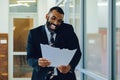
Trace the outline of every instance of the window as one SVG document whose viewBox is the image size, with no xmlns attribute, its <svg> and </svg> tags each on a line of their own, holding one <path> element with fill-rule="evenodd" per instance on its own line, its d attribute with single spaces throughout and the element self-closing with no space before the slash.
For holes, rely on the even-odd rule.
<svg viewBox="0 0 120 80">
<path fill-rule="evenodd" d="M 84 58 L 85 62 L 85 66 L 84 64 L 85 69 L 99 76 L 101 76 L 105 78 L 107 78 L 108 74 L 107 75 L 108 70 L 108 66 L 107 63 L 108 65 L 107 49 L 107 39 L 108 23 L 108 7 L 100 4 L 102 3 L 100 2 L 97 0 L 89 1 L 91 0 L 86 0 L 86 25 L 85 23 L 86 27 L 85 38 L 86 39 L 85 42 L 86 46 L 85 53 L 85 57 L 84 55 L 85 59 Z M 91 78 L 88 77 L 90 76 L 86 76 L 85 80 L 94 80 Z M 104 2 L 103 3 L 108 3 L 106 2 L 108 1 Z"/>
<path fill-rule="evenodd" d="M 116 56 L 117 60 L 116 59 L 117 63 L 117 70 L 116 68 L 117 72 L 117 79 L 115 80 L 120 80 L 120 61 L 119 63 L 120 59 L 120 14 L 119 16 L 120 12 L 120 3 L 119 5 L 120 1 L 120 0 L 117 0 L 116 3 L 116 52 L 117 58 Z"/>
<path fill-rule="evenodd" d="M 23 13 L 28 12 L 37 12 L 37 0 L 10 0 L 9 3 L 10 1 L 9 6 L 10 12 L 25 12 Z"/>
</svg>

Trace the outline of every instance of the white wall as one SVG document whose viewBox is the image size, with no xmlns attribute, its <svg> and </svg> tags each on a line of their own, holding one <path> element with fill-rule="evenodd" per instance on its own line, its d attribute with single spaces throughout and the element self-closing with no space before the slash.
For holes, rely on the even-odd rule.
<svg viewBox="0 0 120 80">
<path fill-rule="evenodd" d="M 0 16 L 0 33 L 8 33 L 9 29 L 9 0 L 0 0 L 0 9 L 1 7 Z M 45 16 L 49 9 L 51 7 L 55 5 L 55 1 L 57 0 L 47 1 L 49 0 L 38 0 L 38 25 L 46 24 L 45 23 L 46 21 Z"/>
<path fill-rule="evenodd" d="M 46 21 L 45 17 L 51 7 L 55 5 L 55 1 L 57 0 L 50 0 L 52 1 L 46 0 L 38 0 L 38 24 L 41 25 L 45 24 L 46 22 Z"/>
<path fill-rule="evenodd" d="M 38 5 L 37 3 L 38 7 L 38 25 L 41 25 L 45 23 L 45 15 L 47 11 L 47 5 L 46 1 L 48 0 L 38 0 Z"/>
<path fill-rule="evenodd" d="M 54 6 L 55 6 L 56 0 L 50 0 L 52 1 L 47 1 L 47 10 L 48 12 L 50 8 Z"/>
<path fill-rule="evenodd" d="M 8 12 L 9 14 L 9 10 L 8 3 L 9 5 L 9 0 L 0 0 L 0 9 L 1 7 L 0 12 L 0 33 L 8 33 L 8 27 L 9 29 L 8 25 L 9 27 L 8 23 L 8 18 L 9 20 L 8 16 L 9 18 Z"/>
</svg>

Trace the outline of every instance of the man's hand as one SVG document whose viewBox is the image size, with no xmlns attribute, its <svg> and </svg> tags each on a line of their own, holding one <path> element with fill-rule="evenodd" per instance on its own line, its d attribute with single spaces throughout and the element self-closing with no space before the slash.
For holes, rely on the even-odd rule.
<svg viewBox="0 0 120 80">
<path fill-rule="evenodd" d="M 39 58 L 38 61 L 38 65 L 42 67 L 47 67 L 52 63 L 47 60 L 48 59 L 43 58 Z"/>
<path fill-rule="evenodd" d="M 64 66 L 66 65 L 62 65 L 57 67 L 60 72 L 64 74 L 68 73 L 70 71 L 71 67 L 70 65 Z"/>
</svg>

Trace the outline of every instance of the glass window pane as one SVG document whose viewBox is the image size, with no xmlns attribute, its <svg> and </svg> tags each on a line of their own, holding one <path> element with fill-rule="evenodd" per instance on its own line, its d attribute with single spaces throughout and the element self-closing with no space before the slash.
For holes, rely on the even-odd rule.
<svg viewBox="0 0 120 80">
<path fill-rule="evenodd" d="M 14 74 L 13 74 L 15 78 L 26 78 L 24 77 L 28 78 L 29 77 L 30 78 L 32 73 L 30 72 L 32 72 L 32 68 L 28 66 L 27 62 L 26 61 L 26 56 L 24 55 L 14 55 L 14 64 L 13 68 L 14 70 Z"/>
<path fill-rule="evenodd" d="M 71 23 L 73 25 L 74 29 L 77 34 L 78 38 L 80 37 L 80 0 L 70 0 L 69 5 L 69 23 Z"/>
<path fill-rule="evenodd" d="M 80 0 L 75 0 L 75 5 L 73 7 L 75 6 L 75 11 L 76 13 L 80 13 Z"/>
<path fill-rule="evenodd" d="M 80 14 L 81 16 L 80 10 L 81 10 L 80 6 L 81 8 L 80 1 L 81 0 L 74 0 L 75 2 L 74 6 L 76 7 L 74 7 L 75 13 L 74 11 L 75 15 L 74 16 L 75 20 L 74 18 L 75 24 L 75 32 L 76 32 L 79 39 L 80 39 L 80 26 L 81 28 L 80 24 L 81 20 Z"/>
<path fill-rule="evenodd" d="M 97 80 L 89 76 L 85 75 L 84 79 L 85 77 L 85 80 Z"/>
<path fill-rule="evenodd" d="M 120 80 L 120 14 L 119 16 L 120 12 L 120 3 L 119 5 L 120 1 L 120 0 L 117 0 L 116 3 L 116 47 L 117 61 L 117 80 Z"/>
<path fill-rule="evenodd" d="M 10 0 L 9 3 L 10 1 L 9 6 L 10 12 L 37 12 L 37 0 Z"/>
<path fill-rule="evenodd" d="M 74 6 L 74 0 L 70 0 L 69 5 L 69 21 L 73 26 L 74 28 L 74 12 L 75 6 L 74 8 L 75 4 Z"/>
<path fill-rule="evenodd" d="M 64 5 L 65 7 L 64 1 L 58 6 L 61 7 L 64 11 Z"/>
<path fill-rule="evenodd" d="M 108 20 L 108 6 L 105 4 L 108 4 L 107 0 L 102 2 L 98 0 L 93 0 L 91 3 L 91 0 L 87 0 L 86 3 L 86 46 L 85 63 L 85 68 L 92 72 L 93 72 L 101 76 L 106 77 L 107 77 L 108 68 L 107 63 L 108 65 L 107 61 L 108 63 L 107 54 L 107 36 Z"/>
<path fill-rule="evenodd" d="M 119 63 L 120 59 L 120 25 L 118 29 L 117 27 L 116 34 L 116 48 L 117 60 L 117 80 L 120 80 L 120 61 Z"/>
<path fill-rule="evenodd" d="M 25 53 L 26 49 L 26 46 L 27 38 L 29 30 L 30 29 L 33 27 L 33 19 L 31 18 L 14 18 L 14 31 L 13 29 L 14 33 L 14 51 L 17 52 L 21 51 L 19 52 L 24 51 Z"/>
</svg>

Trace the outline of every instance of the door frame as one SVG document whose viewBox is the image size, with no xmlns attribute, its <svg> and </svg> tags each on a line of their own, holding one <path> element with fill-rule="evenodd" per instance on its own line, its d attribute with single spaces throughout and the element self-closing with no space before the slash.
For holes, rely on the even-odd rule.
<svg viewBox="0 0 120 80">
<path fill-rule="evenodd" d="M 8 43 L 9 41 L 8 46 L 8 79 L 11 80 L 30 80 L 30 78 L 14 78 L 13 75 L 13 60 L 14 62 L 13 58 L 15 58 L 12 56 L 17 55 L 26 55 L 26 52 L 14 52 L 13 49 L 14 46 L 12 45 L 14 44 L 13 41 L 14 40 L 13 37 L 14 39 L 13 32 L 13 28 L 14 24 L 13 26 L 14 21 L 13 23 L 15 17 L 16 18 L 32 18 L 33 20 L 33 28 L 38 26 L 38 20 L 37 13 L 10 13 L 9 16 L 9 30 L 8 34 L 9 32 L 8 39 Z"/>
</svg>

